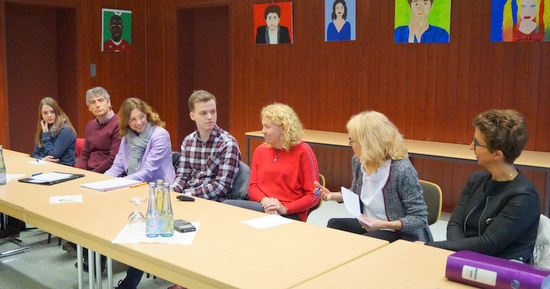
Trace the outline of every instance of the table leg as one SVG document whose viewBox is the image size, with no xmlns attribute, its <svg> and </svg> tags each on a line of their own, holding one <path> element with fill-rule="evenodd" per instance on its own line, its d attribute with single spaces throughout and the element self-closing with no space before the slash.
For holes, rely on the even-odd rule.
<svg viewBox="0 0 550 289">
<path fill-rule="evenodd" d="M 77 244 L 77 263 L 78 281 L 78 288 L 81 289 L 83 288 L 83 273 L 82 275 L 83 269 L 83 253 L 82 248 L 81 246 Z"/>
</svg>

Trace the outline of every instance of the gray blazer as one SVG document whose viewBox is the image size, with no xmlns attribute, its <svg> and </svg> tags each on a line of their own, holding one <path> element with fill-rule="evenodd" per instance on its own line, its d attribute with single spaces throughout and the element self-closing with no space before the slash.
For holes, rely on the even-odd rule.
<svg viewBox="0 0 550 289">
<path fill-rule="evenodd" d="M 417 173 L 413 166 L 408 158 L 399 160 L 392 160 L 390 175 L 386 184 L 383 189 L 385 209 L 388 220 L 392 221 L 399 220 L 402 224 L 402 229 L 399 233 L 403 239 L 411 241 L 420 241 L 429 242 L 433 240 L 431 232 L 428 225 L 427 216 L 428 216 L 427 207 L 423 199 L 423 192 L 418 179 Z M 362 175 L 360 159 L 353 155 L 352 165 L 353 175 L 353 180 L 351 190 L 360 196 L 362 184 Z"/>
</svg>

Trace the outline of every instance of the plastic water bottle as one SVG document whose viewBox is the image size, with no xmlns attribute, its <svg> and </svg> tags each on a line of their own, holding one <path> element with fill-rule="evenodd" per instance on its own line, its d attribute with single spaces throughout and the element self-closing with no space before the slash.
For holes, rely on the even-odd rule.
<svg viewBox="0 0 550 289">
<path fill-rule="evenodd" d="M 156 199 L 156 195 L 155 188 L 156 186 L 154 182 L 150 182 L 149 185 L 149 191 L 148 206 L 146 215 L 147 219 L 146 224 L 146 236 L 151 238 L 159 236 L 160 232 L 160 216 L 157 208 Z"/>
<path fill-rule="evenodd" d="M 4 160 L 3 156 L 3 152 L 2 145 L 0 145 L 0 185 L 6 185 L 7 180 L 6 169 Z"/>
<path fill-rule="evenodd" d="M 170 187 L 168 182 L 164 182 L 163 194 L 163 198 L 161 214 L 161 230 L 160 235 L 163 237 L 169 237 L 173 236 L 174 232 L 174 227 L 173 222 L 174 218 L 172 209 L 171 205 L 170 192 Z"/>
</svg>

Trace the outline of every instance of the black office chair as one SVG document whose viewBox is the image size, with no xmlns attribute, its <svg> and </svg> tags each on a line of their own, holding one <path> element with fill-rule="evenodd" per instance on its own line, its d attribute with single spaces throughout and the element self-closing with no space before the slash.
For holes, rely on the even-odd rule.
<svg viewBox="0 0 550 289">
<path fill-rule="evenodd" d="M 228 194 L 228 198 L 231 199 L 249 200 L 248 187 L 250 179 L 250 175 L 251 171 L 250 167 L 243 162 L 241 160 L 239 163 L 239 170 L 235 179 L 231 190 Z"/>
</svg>

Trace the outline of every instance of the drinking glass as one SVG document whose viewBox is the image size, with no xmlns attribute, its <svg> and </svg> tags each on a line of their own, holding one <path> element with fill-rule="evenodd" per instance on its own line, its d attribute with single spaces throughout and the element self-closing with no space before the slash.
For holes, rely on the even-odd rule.
<svg viewBox="0 0 550 289">
<path fill-rule="evenodd" d="M 132 198 L 128 200 L 135 205 L 134 207 L 134 211 L 130 214 L 128 218 L 129 226 L 132 227 L 136 227 L 133 225 L 138 225 L 142 224 L 143 226 L 146 222 L 146 219 L 144 215 L 139 211 L 139 204 L 143 203 L 147 201 L 147 199 L 136 197 Z"/>
</svg>

